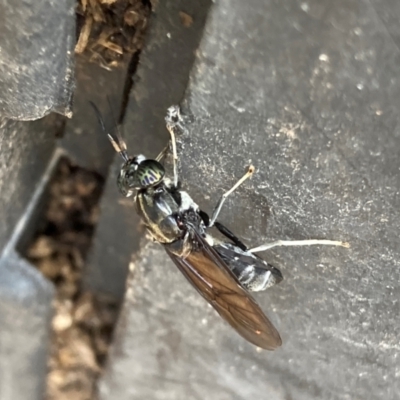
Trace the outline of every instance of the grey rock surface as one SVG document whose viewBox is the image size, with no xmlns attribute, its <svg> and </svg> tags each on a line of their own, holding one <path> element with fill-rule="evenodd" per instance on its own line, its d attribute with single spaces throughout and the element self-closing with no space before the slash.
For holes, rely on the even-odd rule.
<svg viewBox="0 0 400 400">
<path fill-rule="evenodd" d="M 397 399 L 400 391 L 399 374 L 399 247 L 397 238 L 400 225 L 399 199 L 400 141 L 398 104 L 400 100 L 399 66 L 400 54 L 395 32 L 400 11 L 394 1 L 321 1 L 295 2 L 220 0 L 212 9 L 199 50 L 182 110 L 187 114 L 188 132 L 180 138 L 181 177 L 185 186 L 204 210 L 211 211 L 221 193 L 232 185 L 250 162 L 258 168 L 257 174 L 228 200 L 219 219 L 252 246 L 277 239 L 298 239 L 317 238 L 347 240 L 352 244 L 350 249 L 326 247 L 278 248 L 265 253 L 264 258 L 282 270 L 285 280 L 278 286 L 256 297 L 279 330 L 284 342 L 282 348 L 274 352 L 259 352 L 230 329 L 184 280 L 157 244 L 144 244 L 130 265 L 133 271 L 107 372 L 100 387 L 102 399 L 272 399 Z"/>
<path fill-rule="evenodd" d="M 116 154 L 107 137 L 102 131 L 93 109 L 89 102 L 93 102 L 98 108 L 107 124 L 106 128 L 113 132 L 120 111 L 128 63 L 111 71 L 105 69 L 81 56 L 77 55 L 75 63 L 76 87 L 74 93 L 73 118 L 66 120 L 63 135 L 58 144 L 68 155 L 72 161 L 81 167 L 97 172 L 105 176 Z"/>
<path fill-rule="evenodd" d="M 54 130 L 55 118 L 49 117 L 38 121 L 26 123 L 11 121 L 4 122 L 0 128 L 5 134 L 0 142 L 2 146 L 0 175 L 1 193 L 0 213 L 2 219 L 0 269 L 0 399 L 5 400 L 42 400 L 45 387 L 45 378 L 47 371 L 47 358 L 49 350 L 49 332 L 52 310 L 53 286 L 19 253 L 25 249 L 26 242 L 30 237 L 39 217 L 41 205 L 45 194 L 44 189 L 58 158 L 56 152 L 50 164 L 49 160 L 54 148 L 54 138 L 50 134 L 48 123 Z"/>
<path fill-rule="evenodd" d="M 64 115 L 71 116 L 71 109 L 73 86 L 73 61 L 75 41 L 75 2 L 71 0 L 60 2 L 53 0 L 14 1 L 0 0 L 0 13 L 1 17 L 0 32 L 0 116 L 18 120 L 34 120 L 42 117 L 54 111 Z"/>
<path fill-rule="evenodd" d="M 25 211 L 46 169 L 54 151 L 55 145 L 54 127 L 60 117 L 54 115 L 34 122 L 25 122 L 0 119 L 0 194 L 0 221 L 0 253 L 10 239 L 17 223 Z"/>
<path fill-rule="evenodd" d="M 14 251 L 0 258 L 0 379 L 0 399 L 5 400 L 42 400 L 45 389 L 45 378 L 47 371 L 47 357 L 49 353 L 50 323 L 52 312 L 51 303 L 53 295 L 53 288 L 43 277 L 40 272 L 35 269 Z"/>
</svg>

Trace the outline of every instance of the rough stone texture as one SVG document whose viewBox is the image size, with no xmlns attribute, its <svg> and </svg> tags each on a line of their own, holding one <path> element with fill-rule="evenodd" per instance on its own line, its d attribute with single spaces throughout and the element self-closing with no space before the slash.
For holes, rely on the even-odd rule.
<svg viewBox="0 0 400 400">
<path fill-rule="evenodd" d="M 155 158 L 168 141 L 169 135 L 165 128 L 164 118 L 167 107 L 181 101 L 188 83 L 189 75 L 204 25 L 210 0 L 193 1 L 181 0 L 165 0 L 158 3 L 150 20 L 150 25 L 147 35 L 145 47 L 140 57 L 140 62 L 134 78 L 133 88 L 129 98 L 122 130 L 127 143 L 130 154 L 142 153 Z M 122 198 L 116 186 L 116 178 L 122 162 L 119 155 L 111 166 L 109 176 L 101 203 L 101 214 L 85 279 L 86 285 L 95 290 L 109 292 L 121 300 L 124 295 L 128 264 L 132 255 L 138 251 L 140 238 L 144 232 L 135 213 L 131 200 Z M 182 22 L 179 12 L 184 12 L 194 20 L 188 28 Z"/>
<path fill-rule="evenodd" d="M 0 238 L 0 253 L 11 237 L 17 222 L 30 202 L 33 194 L 49 162 L 55 147 L 55 138 L 54 129 L 60 117 L 53 115 L 38 121 L 30 122 L 23 122 L 0 119 L 0 194 Z"/>
<path fill-rule="evenodd" d="M 399 8 L 394 1 L 307 1 L 221 0 L 213 7 L 199 51 L 184 105 L 185 112 L 190 116 L 189 133 L 180 139 L 181 171 L 184 183 L 201 207 L 210 212 L 220 193 L 234 183 L 251 161 L 258 169 L 257 175 L 228 200 L 220 219 L 248 243 L 256 245 L 276 239 L 326 238 L 349 240 L 351 249 L 325 247 L 281 248 L 266 253 L 265 258 L 282 270 L 285 279 L 280 285 L 256 297 L 278 328 L 284 341 L 282 348 L 272 353 L 258 352 L 225 325 L 185 281 L 160 248 L 153 244 L 145 245 L 136 259 L 108 370 L 101 385 L 101 399 L 254 399 L 397 399 L 399 391 L 399 247 L 397 238 L 400 225 L 399 200 L 400 139 L 398 106 L 400 99 L 398 30 Z"/>
<path fill-rule="evenodd" d="M 111 72 L 103 70 L 80 57 L 77 63 L 77 87 L 74 119 L 66 121 L 63 117 L 54 114 L 33 122 L 14 121 L 3 118 L 0 122 L 0 217 L 2 222 L 0 231 L 0 400 L 43 399 L 49 341 L 49 329 L 51 314 L 51 303 L 53 296 L 53 286 L 42 277 L 40 273 L 20 256 L 25 253 L 27 243 L 40 222 L 43 200 L 47 195 L 47 184 L 61 154 L 68 156 L 80 166 L 95 170 L 105 175 L 114 156 L 114 152 L 106 136 L 100 133 L 98 122 L 88 101 L 93 100 L 100 109 L 110 113 L 106 95 L 110 97 L 112 104 L 116 106 L 114 113 L 118 114 L 123 92 L 126 71 L 122 68 Z M 57 143 L 58 150 L 54 151 L 56 138 L 62 133 L 63 137 Z"/>
<path fill-rule="evenodd" d="M 47 370 L 47 358 L 49 347 L 49 331 L 52 311 L 51 302 L 53 295 L 53 288 L 38 271 L 13 251 L 0 259 L 0 394 L 0 399 L 5 400 L 42 400 L 45 388 L 45 378 Z"/>
<path fill-rule="evenodd" d="M 111 71 L 106 70 L 81 56 L 77 56 L 75 68 L 76 80 L 76 88 L 74 93 L 73 118 L 66 120 L 63 136 L 59 142 L 59 146 L 66 152 L 73 162 L 84 168 L 96 171 L 103 175 L 106 175 L 115 155 L 114 151 L 106 135 L 102 131 L 93 109 L 89 102 L 93 102 L 99 108 L 109 130 L 113 131 L 120 112 L 126 76 L 127 64 Z M 110 111 L 110 103 L 114 109 Z"/>
<path fill-rule="evenodd" d="M 0 258 L 0 397 L 3 400 L 42 400 L 44 391 L 47 368 L 47 358 L 49 347 L 49 327 L 52 313 L 51 306 L 53 295 L 53 287 L 34 267 L 21 257 L 19 250 L 23 250 L 39 216 L 40 205 L 43 201 L 44 189 L 58 158 L 57 152 L 47 170 L 43 171 L 48 161 L 53 142 L 45 128 L 44 120 L 33 123 L 12 122 L 1 127 L 14 131 L 7 136 L 11 140 L 8 146 L 2 146 L 3 165 L 0 171 L 6 176 L 0 180 L 2 184 L 1 192 L 4 203 L 0 203 L 0 212 L 4 214 L 3 225 L 9 231 L 4 231 L 1 240 L 2 250 Z M 54 129 L 54 117 L 51 125 Z"/>
<path fill-rule="evenodd" d="M 73 86 L 73 60 L 75 41 L 75 0 L 64 1 L 50 0 L 17 1 L 0 0 L 0 116 L 20 120 L 32 120 L 40 118 L 54 111 L 64 115 L 71 116 L 71 105 Z"/>
<path fill-rule="evenodd" d="M 67 121 L 63 118 L 54 114 L 34 122 L 22 122 L 3 119 L 0 123 L 0 191 L 2 195 L 0 201 L 0 248 L 2 252 L 0 262 L 0 360 L 0 400 L 43 399 L 49 340 L 49 329 L 53 288 L 34 267 L 20 256 L 25 253 L 27 243 L 40 222 L 43 201 L 47 195 L 47 183 L 55 168 L 61 154 L 68 156 L 79 165 L 105 174 L 115 154 L 105 134 L 100 134 L 98 122 L 88 102 L 92 100 L 102 109 L 109 108 L 106 96 L 108 94 L 113 104 L 120 104 L 125 80 L 125 70 L 121 68 L 113 72 L 105 71 L 79 57 L 77 75 L 78 83 L 75 107 L 77 111 L 73 119 Z M 61 133 L 65 134 L 58 142 L 58 149 L 54 151 L 56 137 Z M 119 111 L 116 106 L 115 113 Z"/>
</svg>

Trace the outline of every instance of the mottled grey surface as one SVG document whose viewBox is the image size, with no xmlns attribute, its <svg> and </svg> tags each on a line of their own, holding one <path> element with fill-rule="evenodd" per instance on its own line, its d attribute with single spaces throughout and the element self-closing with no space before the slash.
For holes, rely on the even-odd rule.
<svg viewBox="0 0 400 400">
<path fill-rule="evenodd" d="M 0 259 L 0 394 L 0 399 L 5 400 L 43 400 L 45 388 L 45 378 L 47 371 L 47 358 L 50 348 L 50 322 L 52 314 L 51 302 L 53 297 L 53 288 L 36 269 L 14 252 L 9 253 Z"/>
<path fill-rule="evenodd" d="M 111 71 L 105 69 L 83 57 L 78 55 L 75 62 L 76 87 L 74 93 L 73 118 L 65 120 L 65 127 L 63 135 L 58 144 L 68 155 L 72 161 L 81 167 L 97 172 L 105 176 L 116 154 L 106 135 L 102 130 L 92 106 L 90 102 L 94 103 L 102 114 L 107 129 L 113 132 L 121 110 L 124 88 L 128 66 L 128 62 Z"/>
<path fill-rule="evenodd" d="M 71 107 L 73 87 L 73 61 L 75 41 L 75 0 L 64 1 L 50 0 L 26 0 L 22 1 L 0 0 L 0 116 L 20 120 L 34 120 L 42 117 L 54 111 L 64 115 L 71 116 Z"/>
<path fill-rule="evenodd" d="M 190 115 L 189 133 L 180 139 L 181 171 L 184 183 L 198 203 L 210 212 L 220 193 L 234 183 L 251 161 L 259 170 L 228 202 L 219 219 L 249 243 L 256 245 L 275 239 L 297 239 L 316 238 L 349 240 L 351 249 L 325 247 L 281 248 L 266 253 L 265 258 L 282 270 L 285 279 L 280 285 L 256 297 L 278 328 L 284 341 L 282 348 L 274 352 L 259 352 L 233 332 L 189 286 L 160 248 L 153 244 L 145 244 L 132 264 L 135 272 L 131 280 L 108 369 L 101 386 L 102 399 L 266 399 L 396 399 L 400 391 L 399 342 L 399 233 L 400 143 L 399 119 L 400 89 L 399 73 L 400 53 L 395 34 L 400 11 L 394 1 L 309 1 L 221 0 L 213 7 L 199 51 L 184 105 L 185 112 Z"/>
<path fill-rule="evenodd" d="M 39 121 L 31 122 L 1 121 L 0 130 L 3 135 L 0 139 L 1 148 L 0 157 L 0 218 L 2 222 L 0 230 L 0 243 L 1 247 L 0 264 L 0 400 L 42 400 L 44 391 L 47 368 L 47 358 L 49 347 L 49 328 L 52 310 L 51 305 L 53 294 L 53 288 L 36 269 L 20 256 L 17 250 L 23 248 L 37 221 L 44 186 L 51 175 L 52 167 L 46 169 L 54 148 L 54 140 L 50 127 L 54 129 L 56 118 L 48 117 Z"/>
<path fill-rule="evenodd" d="M 0 254 L 10 238 L 18 221 L 28 206 L 53 153 L 55 145 L 54 129 L 59 117 L 53 115 L 34 122 L 25 122 L 0 119 L 0 235 Z"/>
</svg>

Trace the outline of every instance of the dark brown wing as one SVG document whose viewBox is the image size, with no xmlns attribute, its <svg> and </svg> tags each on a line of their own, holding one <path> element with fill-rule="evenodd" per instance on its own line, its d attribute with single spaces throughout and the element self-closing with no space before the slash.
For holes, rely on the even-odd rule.
<svg viewBox="0 0 400 400">
<path fill-rule="evenodd" d="M 193 231 L 194 235 L 199 245 L 197 250 L 192 251 L 190 255 L 185 259 L 180 258 L 166 250 L 167 252 L 183 274 L 188 280 L 197 290 L 238 333 L 247 340 L 257 346 L 269 350 L 273 350 L 280 346 L 282 343 L 279 333 L 265 315 L 249 293 L 244 290 L 218 254 L 194 229 Z"/>
</svg>

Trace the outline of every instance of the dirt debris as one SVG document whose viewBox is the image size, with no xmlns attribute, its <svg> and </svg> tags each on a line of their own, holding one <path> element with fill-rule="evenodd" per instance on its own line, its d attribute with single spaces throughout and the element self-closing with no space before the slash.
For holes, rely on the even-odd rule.
<svg viewBox="0 0 400 400">
<path fill-rule="evenodd" d="M 52 337 L 47 384 L 46 400 L 96 400 L 96 382 L 102 370 L 111 340 L 113 328 L 118 314 L 118 305 L 115 299 L 108 296 L 91 293 L 83 290 L 81 283 L 85 258 L 89 248 L 94 228 L 98 215 L 98 204 L 104 180 L 97 174 L 72 165 L 68 160 L 62 159 L 49 190 L 48 202 L 44 218 L 27 252 L 27 257 L 56 287 L 56 296 L 54 300 L 54 316 L 52 322 Z"/>
<path fill-rule="evenodd" d="M 131 58 L 132 54 L 136 53 L 142 49 L 146 29 L 151 10 L 151 5 L 149 1 L 143 0 L 79 0 L 77 8 L 78 26 L 78 40 L 75 48 L 75 52 L 87 56 L 90 61 L 97 63 L 109 70 L 123 65 Z"/>
</svg>

